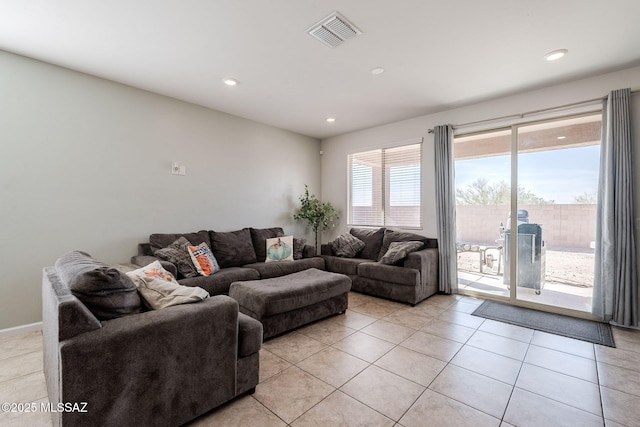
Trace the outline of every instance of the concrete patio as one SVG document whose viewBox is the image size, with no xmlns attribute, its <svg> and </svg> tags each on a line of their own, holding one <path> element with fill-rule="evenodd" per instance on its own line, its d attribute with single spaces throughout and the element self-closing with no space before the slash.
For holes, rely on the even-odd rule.
<svg viewBox="0 0 640 427">
<path fill-rule="evenodd" d="M 518 287 L 517 292 L 518 299 L 548 305 L 586 312 L 590 312 L 593 287 L 594 267 L 594 256 L 593 251 L 585 252 L 566 250 L 546 250 L 545 282 L 540 294 L 536 294 L 535 289 L 524 287 Z M 486 253 L 492 255 L 493 261 L 481 263 L 480 253 L 471 251 L 458 253 L 458 278 L 459 290 L 465 290 L 481 292 L 486 294 L 509 297 L 509 290 L 503 279 L 504 269 L 504 259 L 500 260 L 500 269 L 498 270 L 498 254 L 494 255 L 488 249 Z"/>
</svg>

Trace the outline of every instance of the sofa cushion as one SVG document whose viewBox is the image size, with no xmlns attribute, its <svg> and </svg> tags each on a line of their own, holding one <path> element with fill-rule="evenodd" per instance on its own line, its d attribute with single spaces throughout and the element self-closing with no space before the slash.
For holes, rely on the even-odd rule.
<svg viewBox="0 0 640 427">
<path fill-rule="evenodd" d="M 214 274 L 220 270 L 219 265 L 212 252 L 206 243 L 204 242 L 196 246 L 189 245 L 187 248 L 192 261 L 198 273 L 203 276 L 208 276 Z"/>
<path fill-rule="evenodd" d="M 375 261 L 378 260 L 380 251 L 382 246 L 385 228 L 370 229 L 362 228 L 352 228 L 349 233 L 365 243 L 365 248 L 357 255 L 361 258 L 371 259 Z"/>
<path fill-rule="evenodd" d="M 259 274 L 256 270 L 249 268 L 231 267 L 222 269 L 217 273 L 210 276 L 201 276 L 190 278 L 185 278 L 178 281 L 181 285 L 190 286 L 198 286 L 206 290 L 211 296 L 218 295 L 228 294 L 230 285 L 235 281 L 256 280 L 260 278 Z"/>
<path fill-rule="evenodd" d="M 335 256 L 327 255 L 322 256 L 325 262 L 325 267 L 327 271 L 339 273 L 347 275 L 357 275 L 357 268 L 359 264 L 366 262 L 370 262 L 370 260 L 359 258 L 343 258 Z"/>
<path fill-rule="evenodd" d="M 205 230 L 201 230 L 196 233 L 170 234 L 163 234 L 159 233 L 151 234 L 149 238 L 149 243 L 151 247 L 151 253 L 154 253 L 156 250 L 164 248 L 168 246 L 179 238 L 184 236 L 192 245 L 198 245 L 204 242 L 210 247 L 211 247 L 209 236 L 209 232 Z"/>
<path fill-rule="evenodd" d="M 243 229 L 230 232 L 220 232 L 210 231 L 211 247 L 214 255 L 218 261 L 221 268 L 236 267 L 256 262 L 257 261 L 249 227 Z"/>
<path fill-rule="evenodd" d="M 141 312 L 141 301 L 135 285 L 124 273 L 117 269 L 94 259 L 89 254 L 79 251 L 73 251 L 65 254 L 56 261 L 55 265 L 58 275 L 76 297 L 100 320 L 107 320 Z"/>
<path fill-rule="evenodd" d="M 197 287 L 193 287 L 181 286 L 171 274 L 163 269 L 159 261 L 156 261 L 148 265 L 139 269 L 125 273 L 134 283 L 148 306 L 154 310 L 182 304 L 197 302 L 209 297 L 208 292 L 201 288 Z"/>
<path fill-rule="evenodd" d="M 340 235 L 333 240 L 330 244 L 331 247 L 336 256 L 351 258 L 355 257 L 365 246 L 365 243 L 356 237 L 348 233 Z"/>
<path fill-rule="evenodd" d="M 392 242 L 389 247 L 387 251 L 380 259 L 380 263 L 392 265 L 397 264 L 403 260 L 407 257 L 409 253 L 414 252 L 420 249 L 424 246 L 424 243 L 419 241 L 410 241 L 406 242 Z"/>
<path fill-rule="evenodd" d="M 325 268 L 325 261 L 320 257 L 313 257 L 311 258 L 306 258 L 298 260 L 284 262 L 258 263 L 249 264 L 244 266 L 246 268 L 250 268 L 255 270 L 260 274 L 260 278 L 263 279 L 278 277 L 312 268 L 323 269 Z"/>
<path fill-rule="evenodd" d="M 267 253 L 265 261 L 266 262 L 293 261 L 293 236 L 284 236 L 267 239 L 266 242 L 266 251 Z"/>
<path fill-rule="evenodd" d="M 266 240 L 272 238 L 284 236 L 284 230 L 280 227 L 274 227 L 270 228 L 266 228 L 262 229 L 250 228 L 251 238 L 255 253 L 257 262 L 264 262 L 266 258 Z"/>
<path fill-rule="evenodd" d="M 357 269 L 358 273 L 358 276 L 383 282 L 387 282 L 400 285 L 415 286 L 419 285 L 420 281 L 420 274 L 417 269 L 407 268 L 401 266 L 389 265 L 376 262 L 365 262 L 358 265 Z"/>
<path fill-rule="evenodd" d="M 182 277 L 197 277 L 199 274 L 191 258 L 188 248 L 191 244 L 185 237 L 179 237 L 178 239 L 166 247 L 155 251 L 154 255 L 163 260 L 173 263 Z"/>
<path fill-rule="evenodd" d="M 306 243 L 306 239 L 300 238 L 295 238 L 294 236 L 293 241 L 293 258 L 294 260 L 298 260 L 304 258 L 304 252 Z"/>
<path fill-rule="evenodd" d="M 391 243 L 394 242 L 419 241 L 423 242 L 425 247 L 436 247 L 435 239 L 427 237 L 413 233 L 405 232 L 400 232 L 386 229 L 384 233 L 383 241 L 381 250 L 379 255 L 378 260 L 384 256 L 388 250 Z"/>
</svg>

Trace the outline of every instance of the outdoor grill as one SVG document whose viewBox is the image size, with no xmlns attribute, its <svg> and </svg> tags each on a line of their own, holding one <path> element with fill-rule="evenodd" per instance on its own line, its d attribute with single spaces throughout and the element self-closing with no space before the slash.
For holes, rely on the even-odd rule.
<svg viewBox="0 0 640 427">
<path fill-rule="evenodd" d="M 518 210 L 517 227 L 518 233 L 518 263 L 517 286 L 532 288 L 539 294 L 544 286 L 545 278 L 545 261 L 546 251 L 542 234 L 542 228 L 540 224 L 529 223 L 529 218 L 528 211 L 524 210 Z M 509 217 L 507 221 L 507 226 L 505 230 L 504 242 L 505 266 L 503 280 L 505 284 L 510 285 L 511 230 L 511 218 Z"/>
<path fill-rule="evenodd" d="M 526 210 L 518 210 L 517 213 L 517 225 L 526 224 L 530 223 L 529 222 L 529 212 Z M 506 230 L 510 230 L 511 228 L 511 212 L 509 212 L 507 223 Z"/>
</svg>

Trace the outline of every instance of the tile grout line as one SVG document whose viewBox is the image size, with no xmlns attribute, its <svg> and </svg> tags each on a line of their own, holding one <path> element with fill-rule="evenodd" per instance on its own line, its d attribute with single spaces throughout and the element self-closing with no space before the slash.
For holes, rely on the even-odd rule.
<svg viewBox="0 0 640 427">
<path fill-rule="evenodd" d="M 602 393 L 602 386 L 600 378 L 601 374 L 600 371 L 600 367 L 598 366 L 597 353 L 594 346 L 594 360 L 596 367 L 596 375 L 597 381 L 600 406 L 602 414 L 602 419 L 605 426 L 606 426 L 606 420 L 605 411 Z"/>
<path fill-rule="evenodd" d="M 509 422 L 504 420 L 505 417 L 510 404 L 513 397 L 513 395 L 516 389 L 516 385 L 517 383 L 525 363 L 524 361 L 531 347 L 531 341 L 533 338 L 533 333 L 529 343 L 528 344 L 527 351 L 526 351 L 520 364 L 520 367 L 517 374 L 506 405 L 504 411 L 502 415 L 501 422 Z"/>
</svg>

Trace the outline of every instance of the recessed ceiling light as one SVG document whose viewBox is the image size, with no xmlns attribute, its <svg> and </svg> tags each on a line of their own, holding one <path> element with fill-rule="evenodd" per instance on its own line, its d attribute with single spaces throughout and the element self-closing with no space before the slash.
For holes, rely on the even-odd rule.
<svg viewBox="0 0 640 427">
<path fill-rule="evenodd" d="M 559 140 L 566 139 L 566 136 L 558 136 L 557 139 Z"/>
<path fill-rule="evenodd" d="M 328 117 L 327 119 L 326 117 L 326 122 L 329 123 L 334 123 L 336 120 L 336 118 L 332 117 Z"/>
<path fill-rule="evenodd" d="M 235 86 L 239 83 L 238 82 L 236 79 L 230 78 L 226 78 L 224 79 L 223 80 L 224 84 L 230 86 Z"/>
<path fill-rule="evenodd" d="M 548 61 L 554 61 L 559 59 L 563 57 L 567 54 L 568 50 L 566 49 L 559 49 L 550 52 L 544 55 L 544 58 Z"/>
<path fill-rule="evenodd" d="M 377 67 L 370 70 L 371 74 L 376 75 L 378 75 L 384 73 L 385 69 L 381 67 Z"/>
</svg>

